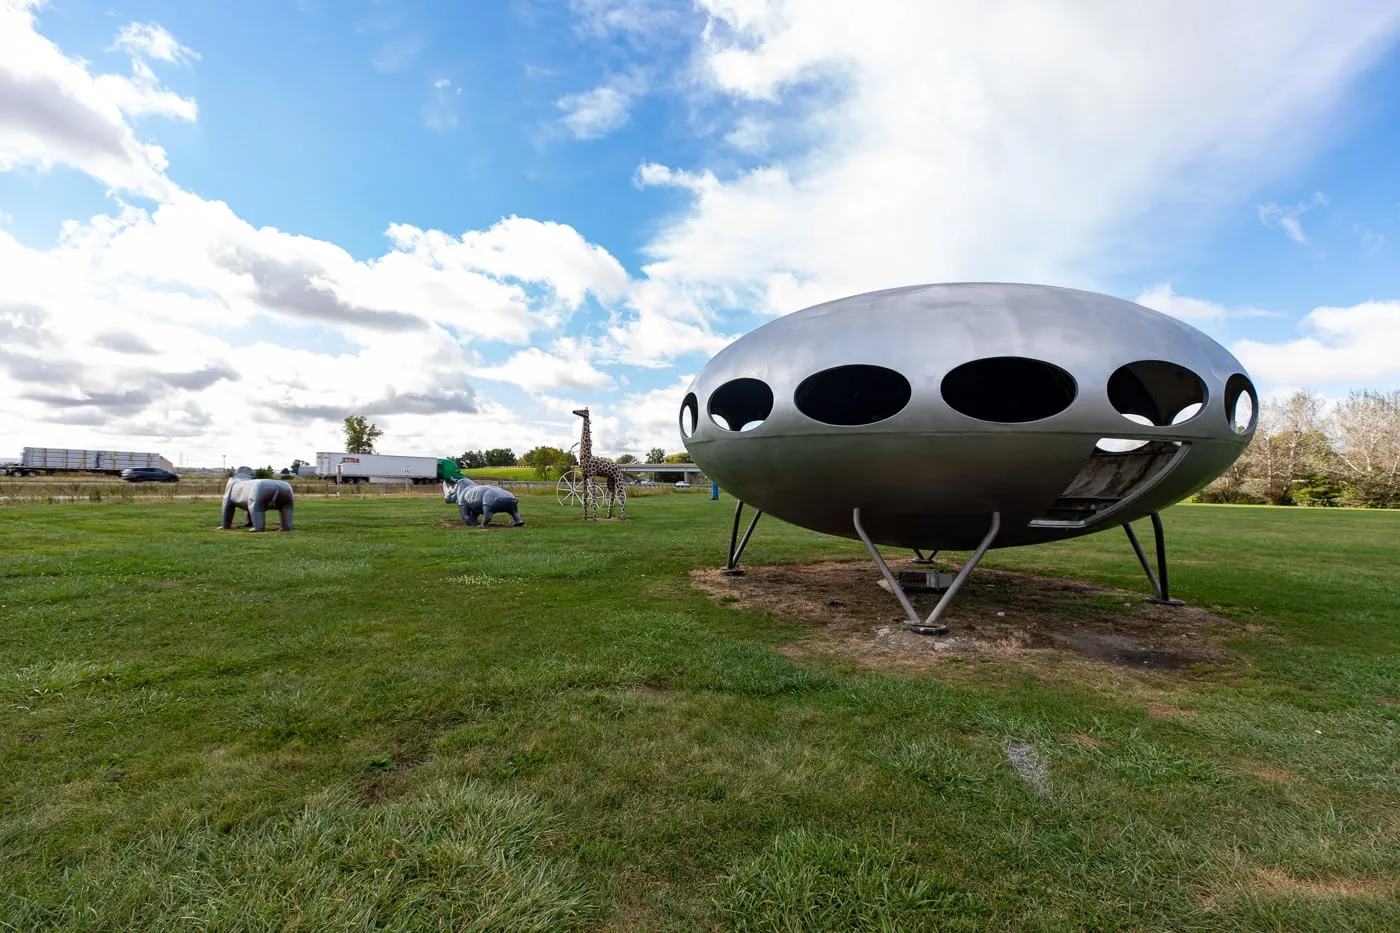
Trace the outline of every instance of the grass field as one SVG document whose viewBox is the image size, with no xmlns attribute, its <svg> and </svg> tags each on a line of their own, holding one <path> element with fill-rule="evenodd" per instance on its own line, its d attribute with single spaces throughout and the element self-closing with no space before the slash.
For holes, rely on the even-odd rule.
<svg viewBox="0 0 1400 933">
<path fill-rule="evenodd" d="M 300 504 L 291 535 L 215 531 L 215 502 L 37 505 L 0 510 L 0 929 L 167 930 L 567 930 L 1392 930 L 1400 928 L 1400 513 L 1182 506 L 1165 514 L 1177 595 L 1252 627 L 1234 644 L 1247 666 L 1166 674 L 1065 662 L 1062 669 L 950 659 L 917 673 L 885 674 L 818 650 L 789 658 L 813 633 L 801 624 L 716 603 L 689 587 L 688 570 L 722 563 L 733 502 L 674 495 L 638 498 L 626 522 L 589 526 L 545 498 L 525 501 L 526 529 L 479 532 L 442 525 L 455 513 L 435 499 L 313 499 Z M 1121 532 L 990 556 L 987 565 L 1146 589 Z M 859 546 L 764 520 L 745 559 L 756 564 L 861 554 Z M 1005 753 L 1013 744 L 1032 748 L 1046 775 L 1044 794 L 1019 776 Z"/>
<path fill-rule="evenodd" d="M 533 467 L 488 467 L 483 468 L 464 470 L 465 475 L 475 480 L 500 480 L 529 481 L 540 480 Z"/>
</svg>

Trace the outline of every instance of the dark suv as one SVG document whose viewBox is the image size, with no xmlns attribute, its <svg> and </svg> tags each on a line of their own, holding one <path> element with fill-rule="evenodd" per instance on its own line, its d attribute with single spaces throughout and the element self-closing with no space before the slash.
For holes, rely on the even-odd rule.
<svg viewBox="0 0 1400 933">
<path fill-rule="evenodd" d="M 121 472 L 120 476 L 123 481 L 132 482 L 178 482 L 180 478 L 178 474 L 156 467 L 127 468 Z"/>
</svg>

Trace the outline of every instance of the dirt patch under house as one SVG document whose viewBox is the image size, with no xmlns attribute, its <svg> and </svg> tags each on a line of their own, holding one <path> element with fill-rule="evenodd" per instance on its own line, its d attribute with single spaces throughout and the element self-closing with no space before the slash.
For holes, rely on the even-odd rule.
<svg viewBox="0 0 1400 933">
<path fill-rule="evenodd" d="M 1241 660 L 1221 642 L 1242 629 L 1235 623 L 1192 606 L 1164 606 L 1148 602 L 1143 594 L 1015 572 L 980 569 L 972 573 L 940 620 L 948 633 L 934 636 L 911 633 L 896 597 L 885 586 L 879 572 L 869 561 L 831 561 L 803 564 L 749 567 L 742 576 L 727 576 L 717 570 L 692 570 L 692 583 L 721 602 L 736 607 L 765 609 L 812 626 L 818 650 L 832 650 L 868 661 L 967 656 L 985 656 L 1032 661 L 1059 654 L 1119 667 L 1159 671 L 1188 670 L 1198 665 L 1233 665 Z M 925 618 L 939 599 L 938 594 L 910 592 L 914 608 Z M 909 563 L 891 563 L 891 570 L 928 569 Z"/>
</svg>

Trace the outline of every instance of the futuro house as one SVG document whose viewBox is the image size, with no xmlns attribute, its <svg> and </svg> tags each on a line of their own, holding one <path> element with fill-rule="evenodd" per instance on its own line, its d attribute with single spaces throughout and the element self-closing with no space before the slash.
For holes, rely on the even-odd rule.
<svg viewBox="0 0 1400 933">
<path fill-rule="evenodd" d="M 1149 576 L 1153 576 L 1127 522 L 1153 516 L 1162 581 L 1152 580 L 1158 596 L 1167 599 L 1158 511 L 1206 486 L 1233 463 L 1251 439 L 1258 407 L 1255 389 L 1240 363 L 1218 343 L 1187 324 L 1129 301 L 1067 288 L 1017 284 L 965 283 L 895 288 L 827 302 L 771 321 L 722 350 L 698 374 L 680 405 L 680 433 L 695 462 L 724 489 L 751 507 L 813 530 L 863 540 L 907 607 L 874 545 L 919 549 L 978 549 L 944 599 L 948 599 L 987 548 L 1036 544 L 1124 526 Z M 743 550 L 731 540 L 729 570 Z"/>
</svg>

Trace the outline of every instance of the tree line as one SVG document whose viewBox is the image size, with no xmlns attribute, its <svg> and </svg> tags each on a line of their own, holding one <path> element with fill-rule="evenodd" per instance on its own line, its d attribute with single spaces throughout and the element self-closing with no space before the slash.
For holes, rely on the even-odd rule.
<svg viewBox="0 0 1400 933">
<path fill-rule="evenodd" d="M 577 458 L 572 452 L 549 446 L 540 446 L 507 463 L 479 463 L 483 459 L 489 459 L 492 451 L 478 452 L 468 451 L 456 460 L 462 469 L 475 468 L 482 466 L 504 466 L 515 465 L 532 467 L 537 479 L 556 479 L 578 463 Z M 693 463 L 689 454 L 685 452 L 668 455 L 660 448 L 654 448 L 647 452 L 646 463 Z M 623 454 L 614 459 L 620 466 L 641 462 L 635 455 Z M 512 452 L 507 449 L 502 452 L 501 460 Z"/>
<path fill-rule="evenodd" d="M 479 469 L 489 467 L 512 467 L 517 465 L 517 459 L 511 448 L 496 448 L 486 450 L 466 451 L 454 460 L 461 469 Z"/>
<path fill-rule="evenodd" d="M 1318 394 L 1299 390 L 1285 400 L 1262 404 L 1256 429 L 1250 444 L 1229 470 L 1196 496 L 1197 501 L 1209 502 L 1390 508 L 1400 507 L 1400 390 L 1387 392 L 1369 390 L 1353 392 L 1330 410 Z"/>
</svg>

